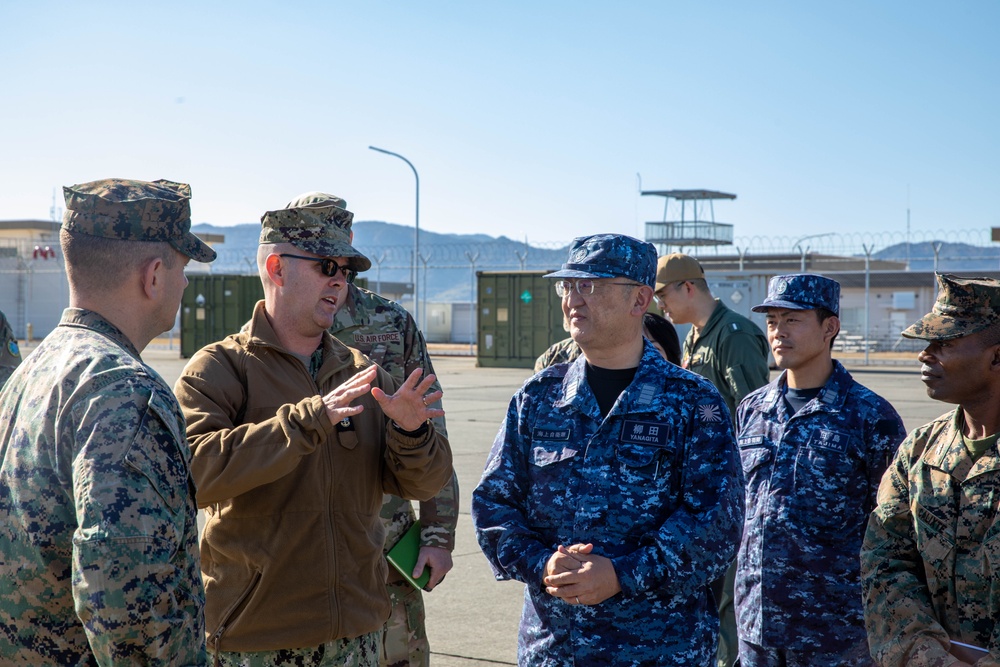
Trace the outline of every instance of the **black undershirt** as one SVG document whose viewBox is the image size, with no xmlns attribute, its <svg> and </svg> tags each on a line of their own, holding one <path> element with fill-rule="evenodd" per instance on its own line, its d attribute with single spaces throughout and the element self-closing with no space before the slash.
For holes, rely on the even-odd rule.
<svg viewBox="0 0 1000 667">
<path fill-rule="evenodd" d="M 602 418 L 607 416 L 620 395 L 632 381 L 637 371 L 637 367 L 626 369 L 608 369 L 597 367 L 586 363 L 586 379 L 597 401 Z"/>
<path fill-rule="evenodd" d="M 807 403 L 818 395 L 823 387 L 804 389 L 798 389 L 790 387 L 786 387 L 786 392 L 784 397 L 786 403 L 794 414 L 801 410 Z"/>
</svg>

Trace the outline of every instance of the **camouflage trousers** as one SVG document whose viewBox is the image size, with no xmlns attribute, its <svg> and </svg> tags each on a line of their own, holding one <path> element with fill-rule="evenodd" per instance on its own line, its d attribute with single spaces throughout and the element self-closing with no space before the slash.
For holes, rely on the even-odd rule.
<svg viewBox="0 0 1000 667">
<path fill-rule="evenodd" d="M 392 606 L 391 614 L 386 623 L 384 635 L 382 640 L 381 667 L 427 667 L 429 663 L 429 648 L 425 627 L 425 612 L 421 592 L 404 580 L 387 584 Z"/>
<path fill-rule="evenodd" d="M 740 667 L 876 667 L 868 651 L 867 642 L 863 641 L 847 647 L 843 650 L 834 653 L 815 651 L 802 651 L 774 648 L 767 648 L 739 640 L 740 652 Z"/>
<path fill-rule="evenodd" d="M 354 638 L 333 640 L 317 647 L 301 649 L 284 649 L 272 651 L 246 652 L 220 652 L 216 654 L 209 652 L 210 664 L 218 664 L 224 667 L 377 667 L 379 663 L 378 658 L 383 631 L 377 631 Z"/>
<path fill-rule="evenodd" d="M 734 600 L 734 587 L 737 564 L 734 560 L 723 578 L 712 582 L 711 587 L 716 599 L 720 622 L 719 637 L 719 643 L 716 663 L 717 667 L 732 667 L 737 661 L 739 650 Z"/>
</svg>

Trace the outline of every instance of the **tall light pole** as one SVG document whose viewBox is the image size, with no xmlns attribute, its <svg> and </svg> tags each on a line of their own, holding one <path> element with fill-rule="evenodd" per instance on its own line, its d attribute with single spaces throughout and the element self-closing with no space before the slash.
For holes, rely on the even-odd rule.
<svg viewBox="0 0 1000 667">
<path fill-rule="evenodd" d="M 414 174 L 416 186 L 415 207 L 415 221 L 414 244 L 412 263 L 413 286 L 414 296 L 414 320 L 422 329 L 426 327 L 421 325 L 420 314 L 421 310 L 420 306 L 418 285 L 419 285 L 418 275 L 419 247 L 419 198 L 420 192 L 418 172 L 412 163 L 405 157 L 397 153 L 373 146 L 369 146 L 369 149 L 392 156 L 396 157 L 402 160 L 410 167 Z"/>
</svg>

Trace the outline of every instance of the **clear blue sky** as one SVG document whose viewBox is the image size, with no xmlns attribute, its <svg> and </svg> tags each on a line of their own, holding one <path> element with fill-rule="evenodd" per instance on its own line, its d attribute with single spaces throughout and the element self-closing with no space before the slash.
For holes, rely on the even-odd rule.
<svg viewBox="0 0 1000 667">
<path fill-rule="evenodd" d="M 304 190 L 322 189 L 343 196 L 358 218 L 413 224 L 414 176 L 402 161 L 367 149 L 372 144 L 403 154 L 415 164 L 421 176 L 421 227 L 438 232 L 501 234 L 535 242 L 567 241 L 576 235 L 608 231 L 642 235 L 641 221 L 662 219 L 662 199 L 637 196 L 638 173 L 645 189 L 703 188 L 734 192 L 739 199 L 715 206 L 716 220 L 734 223 L 736 237 L 905 230 L 908 193 L 913 230 L 1000 226 L 1000 2 L 849 1 L 843 2 L 255 2 L 65 2 L 0 0 L 0 219 L 48 218 L 54 187 L 106 177 L 165 178 L 192 183 L 194 221 L 224 225 L 252 222 Z"/>
</svg>

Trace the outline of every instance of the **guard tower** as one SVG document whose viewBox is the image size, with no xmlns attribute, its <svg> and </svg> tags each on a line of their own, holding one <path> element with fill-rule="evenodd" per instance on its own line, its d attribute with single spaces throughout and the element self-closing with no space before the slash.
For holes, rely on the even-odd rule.
<svg viewBox="0 0 1000 667">
<path fill-rule="evenodd" d="M 729 245 L 733 244 L 733 224 L 717 223 L 714 218 L 714 200 L 735 200 L 737 195 L 722 192 L 697 189 L 690 190 L 661 190 L 639 191 L 642 196 L 660 196 L 665 198 L 663 222 L 646 222 L 645 229 L 646 240 L 656 246 L 658 254 L 668 254 L 674 248 L 681 250 L 686 246 L 708 246 Z M 671 211 L 673 211 L 674 219 L 670 220 Z M 673 207 L 670 200 L 674 200 Z"/>
</svg>

